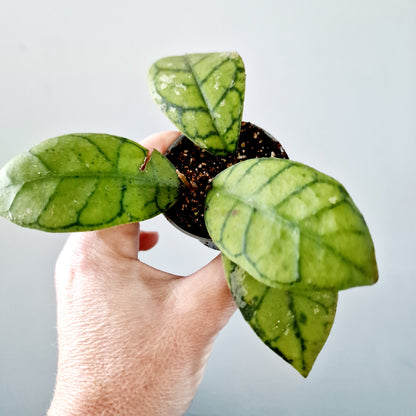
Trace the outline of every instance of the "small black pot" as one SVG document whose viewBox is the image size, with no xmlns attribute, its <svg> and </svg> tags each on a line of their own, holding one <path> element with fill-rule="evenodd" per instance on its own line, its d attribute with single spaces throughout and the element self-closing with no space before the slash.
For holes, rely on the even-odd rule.
<svg viewBox="0 0 416 416">
<path fill-rule="evenodd" d="M 178 175 L 184 185 L 179 198 L 173 206 L 163 214 L 175 226 L 187 235 L 198 239 L 206 246 L 217 249 L 209 235 L 205 226 L 204 217 L 206 195 L 210 188 L 213 178 L 223 170 L 237 163 L 251 158 L 268 157 L 274 157 L 288 159 L 286 152 L 278 141 L 264 130 L 249 122 L 242 122 L 239 141 L 235 152 L 224 156 L 215 156 L 193 144 L 186 136 L 182 135 L 170 146 L 165 155 L 177 169 Z"/>
</svg>

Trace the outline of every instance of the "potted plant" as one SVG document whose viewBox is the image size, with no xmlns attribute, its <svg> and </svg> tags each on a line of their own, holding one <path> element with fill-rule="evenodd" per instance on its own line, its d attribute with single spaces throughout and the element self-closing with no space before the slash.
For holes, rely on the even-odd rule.
<svg viewBox="0 0 416 416">
<path fill-rule="evenodd" d="M 0 170 L 0 214 L 16 224 L 49 232 L 70 232 L 94 230 L 131 222 L 142 221 L 162 213 L 185 232 L 197 237 L 204 243 L 221 251 L 226 275 L 232 294 L 244 317 L 262 341 L 306 377 L 329 334 L 335 315 L 338 292 L 351 287 L 376 283 L 378 276 L 373 243 L 363 217 L 343 186 L 334 179 L 312 168 L 288 159 L 280 143 L 263 130 L 242 120 L 245 85 L 245 72 L 241 56 L 233 53 L 194 54 L 164 58 L 156 62 L 150 69 L 149 78 L 152 95 L 162 110 L 183 134 L 164 156 L 155 150 L 150 156 L 143 146 L 124 138 L 102 134 L 71 134 L 47 140 L 14 158 Z"/>
</svg>

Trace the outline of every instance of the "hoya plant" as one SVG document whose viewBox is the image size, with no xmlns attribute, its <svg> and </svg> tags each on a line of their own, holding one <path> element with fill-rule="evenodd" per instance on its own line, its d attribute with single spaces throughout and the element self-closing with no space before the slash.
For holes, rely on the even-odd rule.
<svg viewBox="0 0 416 416">
<path fill-rule="evenodd" d="M 47 140 L 12 159 L 0 170 L 0 214 L 18 225 L 49 232 L 73 232 L 95 230 L 148 219 L 162 213 L 186 233 L 195 236 L 208 245 L 221 251 L 226 277 L 233 296 L 244 318 L 264 343 L 306 377 L 328 336 L 334 320 L 339 290 L 376 283 L 378 275 L 373 242 L 363 217 L 344 187 L 333 178 L 299 162 L 290 160 L 280 143 L 263 130 L 242 120 L 245 85 L 245 71 L 241 56 L 233 53 L 193 54 L 164 58 L 154 63 L 149 72 L 151 94 L 161 109 L 183 134 L 164 155 L 155 150 L 150 156 L 147 149 L 129 139 L 105 134 L 70 134 Z"/>
</svg>

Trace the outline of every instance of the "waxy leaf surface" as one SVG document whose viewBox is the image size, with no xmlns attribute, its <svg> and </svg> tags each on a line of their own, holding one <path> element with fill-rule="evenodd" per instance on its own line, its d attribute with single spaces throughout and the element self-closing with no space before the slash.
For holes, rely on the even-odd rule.
<svg viewBox="0 0 416 416">
<path fill-rule="evenodd" d="M 234 299 L 245 319 L 263 342 L 275 352 L 288 362 L 299 372 L 306 377 L 310 371 L 317 356 L 321 350 L 328 336 L 334 320 L 337 302 L 337 292 L 322 290 L 286 290 L 267 286 L 252 277 L 240 267 L 223 256 L 224 269 Z"/>
<path fill-rule="evenodd" d="M 13 159 L 0 170 L 0 214 L 18 225 L 53 232 L 81 231 L 105 228 L 120 224 L 144 220 L 156 215 L 175 202 L 180 186 L 174 167 L 166 158 L 155 150 L 147 161 L 147 149 L 127 139 L 103 134 L 73 134 L 47 140 Z"/>
<path fill-rule="evenodd" d="M 245 88 L 245 73 L 242 58 L 235 52 L 225 53 L 192 54 L 164 58 L 154 63 L 149 72 L 149 82 L 153 98 L 162 110 L 181 131 L 198 146 L 214 154 L 223 155 L 235 151 L 239 136 L 243 107 Z"/>
<path fill-rule="evenodd" d="M 330 177 L 297 162 L 274 158 L 245 160 L 225 170 L 214 179 L 212 188 L 207 197 L 205 219 L 208 231 L 215 244 L 225 255 L 265 285 L 283 288 L 288 285 L 309 288 L 339 290 L 355 286 L 373 284 L 378 276 L 372 239 L 362 216 L 342 185 Z"/>
</svg>

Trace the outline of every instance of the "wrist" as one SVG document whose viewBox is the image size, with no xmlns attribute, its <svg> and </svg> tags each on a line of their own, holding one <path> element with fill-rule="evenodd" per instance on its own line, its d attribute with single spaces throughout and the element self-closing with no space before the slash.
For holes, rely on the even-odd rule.
<svg viewBox="0 0 416 416">
<path fill-rule="evenodd" d="M 103 387 L 99 381 L 90 380 L 86 382 L 78 377 L 71 377 L 68 379 L 63 379 L 58 375 L 54 394 L 47 416 L 82 416 L 113 415 L 121 416 L 141 413 L 131 411 L 126 408 L 127 401 L 125 397 L 121 400 L 121 393 L 116 386 L 113 390 Z M 118 397 L 115 396 L 118 391 Z M 123 406 L 119 405 L 123 402 Z"/>
<path fill-rule="evenodd" d="M 98 400 L 92 398 L 91 391 L 88 396 L 80 394 L 79 389 L 75 389 L 70 386 L 62 387 L 58 384 L 56 385 L 55 391 L 47 416 L 77 416 L 81 415 L 86 416 L 90 416 L 100 414 L 107 414 L 101 411 L 97 408 Z"/>
<path fill-rule="evenodd" d="M 131 386 L 128 381 L 125 383 L 111 383 L 111 387 L 98 387 L 97 385 L 81 386 L 79 384 L 57 383 L 54 394 L 47 416 L 95 416 L 99 415 L 118 416 L 148 415 L 155 416 L 182 416 L 188 407 L 194 394 L 188 396 L 189 400 L 184 400 L 181 396 L 182 392 L 170 392 L 167 394 L 150 385 L 140 386 L 143 388 L 125 388 Z M 163 401 L 160 397 L 164 397 Z"/>
</svg>

